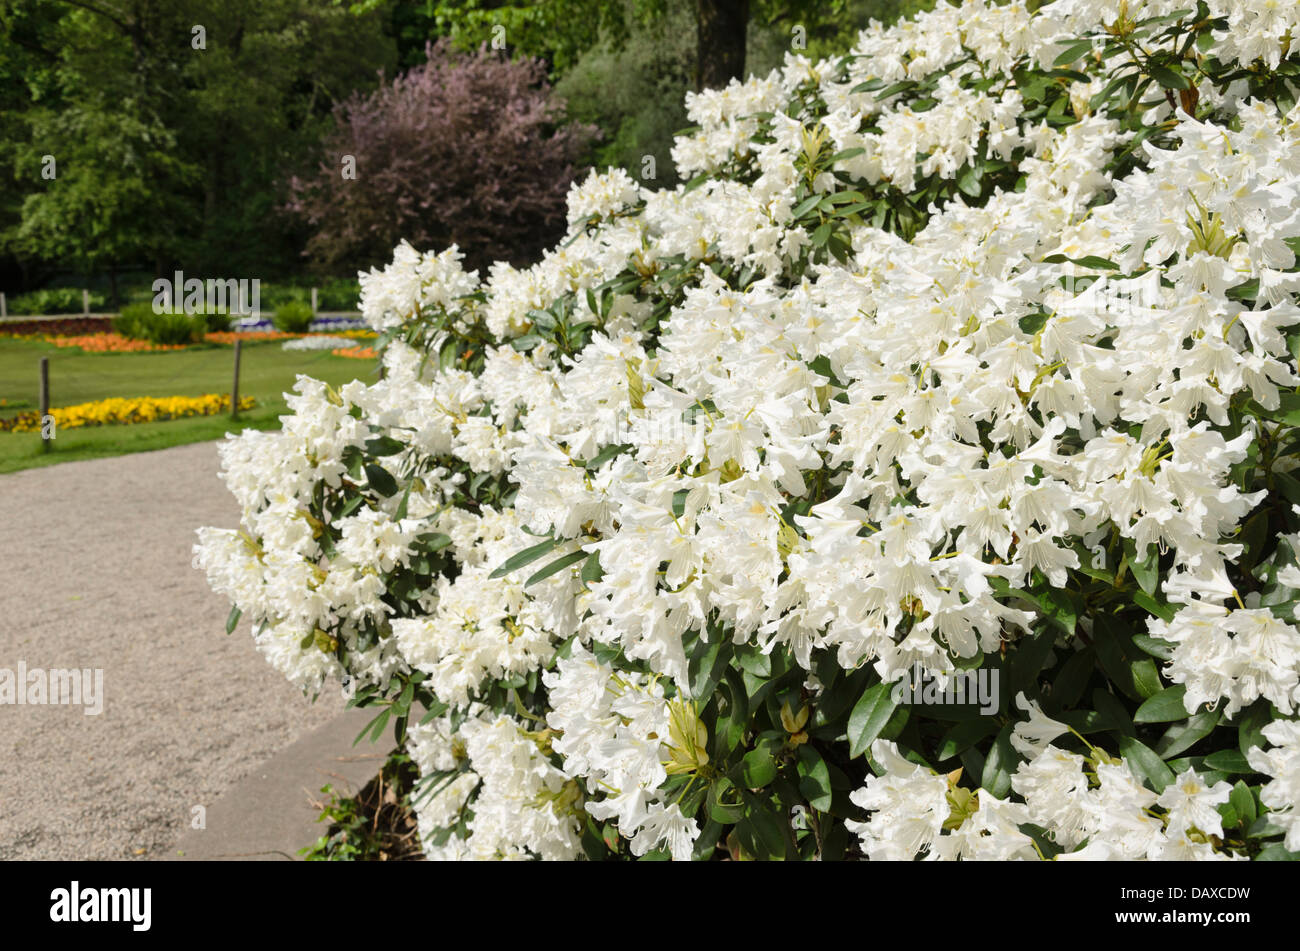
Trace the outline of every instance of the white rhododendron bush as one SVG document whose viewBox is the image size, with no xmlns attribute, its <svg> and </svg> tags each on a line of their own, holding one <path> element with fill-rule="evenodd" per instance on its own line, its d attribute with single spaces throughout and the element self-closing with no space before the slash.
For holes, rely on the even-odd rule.
<svg viewBox="0 0 1300 951">
<path fill-rule="evenodd" d="M 343 692 L 376 712 L 372 737 L 392 732 L 421 773 L 411 797 L 428 858 L 1276 859 L 1300 853 L 1300 471 L 1300 271 L 1300 5 L 1259 0 L 1009 3 L 967 1 L 888 28 L 872 26 L 844 57 L 815 62 L 790 54 L 783 70 L 689 98 L 693 128 L 672 149 L 687 186 L 655 191 L 615 169 L 572 188 L 567 238 L 535 266 L 466 273 L 457 250 L 398 248 L 389 267 L 362 275 L 364 315 L 383 334 L 382 375 L 335 390 L 302 377 L 281 433 L 247 432 L 223 445 L 224 478 L 244 509 L 241 529 L 202 529 L 196 558 L 271 663 L 309 694 Z"/>
</svg>

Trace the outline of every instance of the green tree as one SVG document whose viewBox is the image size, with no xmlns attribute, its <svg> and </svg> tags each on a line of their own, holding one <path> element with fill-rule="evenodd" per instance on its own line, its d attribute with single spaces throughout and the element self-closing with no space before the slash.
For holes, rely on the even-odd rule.
<svg viewBox="0 0 1300 951">
<path fill-rule="evenodd" d="M 387 8 L 404 65 L 419 63 L 426 42 L 445 36 L 464 49 L 501 42 L 514 54 L 545 59 L 551 65 L 553 78 L 562 76 L 601 44 L 620 51 L 643 28 L 687 14 L 693 22 L 695 50 L 692 80 L 695 89 L 725 86 L 730 79 L 745 77 L 751 27 L 782 30 L 788 49 L 795 39 L 794 26 L 802 28 L 797 38 L 811 49 L 845 48 L 872 17 L 887 22 L 934 5 L 935 0 L 655 0 L 523 0 L 514 3 L 495 0 L 359 0 L 349 6 L 357 14 Z"/>
<path fill-rule="evenodd" d="M 18 184 L 16 197 L 0 199 L 0 252 L 28 267 L 37 262 L 114 270 L 118 265 L 143 266 L 162 273 L 177 265 L 197 272 L 219 268 L 227 276 L 298 270 L 302 238 L 280 212 L 284 183 L 319 137 L 335 102 L 355 90 L 374 87 L 382 70 L 395 64 L 395 50 L 379 13 L 357 16 L 330 0 L 0 0 L 0 77 L 7 80 L 0 95 L 0 172 Z M 45 155 L 55 156 L 55 178 L 39 176 Z"/>
</svg>

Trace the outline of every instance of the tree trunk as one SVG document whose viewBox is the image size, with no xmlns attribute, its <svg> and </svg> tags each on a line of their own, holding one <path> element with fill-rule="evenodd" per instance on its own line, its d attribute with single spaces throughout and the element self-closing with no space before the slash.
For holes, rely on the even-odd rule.
<svg viewBox="0 0 1300 951">
<path fill-rule="evenodd" d="M 747 24 L 749 17 L 749 0 L 696 0 L 697 42 L 695 89 L 718 88 L 725 87 L 731 78 L 744 78 Z"/>
</svg>

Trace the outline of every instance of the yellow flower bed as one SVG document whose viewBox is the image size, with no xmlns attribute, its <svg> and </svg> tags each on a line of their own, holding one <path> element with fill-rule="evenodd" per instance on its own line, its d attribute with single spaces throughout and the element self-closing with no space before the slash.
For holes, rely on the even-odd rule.
<svg viewBox="0 0 1300 951">
<path fill-rule="evenodd" d="M 141 423 L 189 417 L 217 415 L 230 410 L 230 395 L 213 393 L 195 397 L 181 396 L 164 397 L 112 398 L 65 407 L 51 409 L 50 413 L 54 418 L 55 430 L 115 424 Z M 38 432 L 41 428 L 40 412 L 28 411 L 0 421 L 0 431 L 21 432 Z M 247 410 L 256 406 L 253 397 L 244 397 L 239 400 L 239 410 Z"/>
</svg>

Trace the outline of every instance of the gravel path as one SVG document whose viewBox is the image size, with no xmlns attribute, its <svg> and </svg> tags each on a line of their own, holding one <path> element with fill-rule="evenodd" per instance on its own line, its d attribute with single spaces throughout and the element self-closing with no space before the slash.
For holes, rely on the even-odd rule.
<svg viewBox="0 0 1300 951">
<path fill-rule="evenodd" d="M 209 803 L 266 758 L 338 713 L 343 705 L 326 696 L 313 705 L 267 665 L 253 645 L 246 620 L 230 637 L 223 631 L 228 608 L 193 567 L 191 550 L 197 526 L 236 526 L 239 508 L 218 478 L 216 443 L 198 444 L 107 459 L 73 462 L 0 476 L 0 679 L 5 668 L 103 668 L 103 713 L 87 716 L 83 706 L 0 705 L 0 859 L 109 859 L 157 857 L 191 826 L 192 807 Z"/>
</svg>

